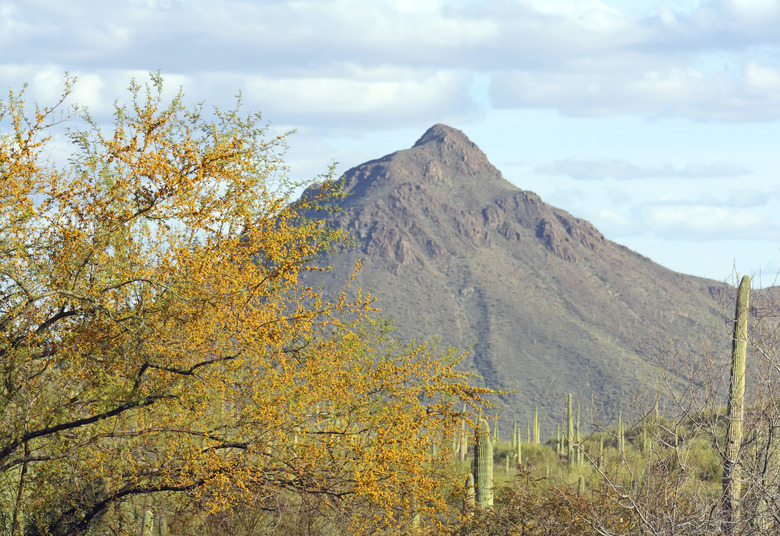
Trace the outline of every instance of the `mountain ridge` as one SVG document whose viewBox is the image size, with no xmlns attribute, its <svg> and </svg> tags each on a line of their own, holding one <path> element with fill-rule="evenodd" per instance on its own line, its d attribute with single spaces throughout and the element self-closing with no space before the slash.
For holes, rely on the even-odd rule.
<svg viewBox="0 0 780 536">
<path fill-rule="evenodd" d="M 660 326 L 692 341 L 701 329 L 715 329 L 722 320 L 719 298 L 724 286 L 716 281 L 678 274 L 608 239 L 592 223 L 545 203 L 536 193 L 514 187 L 463 132 L 439 123 L 428 129 L 413 146 L 351 168 L 343 177 L 344 197 L 337 202 L 342 211 L 322 217 L 327 223 L 349 231 L 355 246 L 328 256 L 324 262 L 334 267 L 332 273 L 311 278 L 329 292 L 338 290 L 339 277 L 362 259 L 358 283 L 379 297 L 379 303 L 406 338 L 426 339 L 438 334 L 444 344 L 471 350 L 463 366 L 484 378 L 486 385 L 505 390 L 520 389 L 522 393 L 505 396 L 505 418 L 528 417 L 530 404 L 538 404 L 557 416 L 556 402 L 568 391 L 578 392 L 584 401 L 591 392 L 613 408 L 621 395 L 642 391 L 656 364 L 649 360 Z"/>
</svg>

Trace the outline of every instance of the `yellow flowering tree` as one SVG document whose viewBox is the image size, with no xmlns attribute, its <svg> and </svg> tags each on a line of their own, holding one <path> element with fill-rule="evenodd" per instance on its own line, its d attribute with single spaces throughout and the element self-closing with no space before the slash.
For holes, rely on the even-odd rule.
<svg viewBox="0 0 780 536">
<path fill-rule="evenodd" d="M 315 258 L 339 235 L 304 216 L 328 200 L 334 181 L 326 181 L 318 195 L 290 203 L 293 184 L 286 180 L 281 160 L 284 137 L 269 137 L 258 116 L 185 106 L 181 93 L 166 102 L 159 76 L 152 76 L 148 86 L 131 85 L 129 104 L 116 107 L 114 124 L 108 131 L 65 105 L 72 83 L 67 79 L 62 100 L 55 107 L 26 109 L 21 95 L 12 93 L 0 110 L 0 522 L 9 534 L 81 534 L 107 527 L 134 530 L 133 505 L 165 504 L 171 512 L 195 511 L 201 520 L 247 504 L 272 516 L 281 504 L 313 498 L 354 530 L 372 531 L 414 516 L 443 513 L 446 484 L 433 468 L 449 450 L 433 448 L 452 434 L 462 401 L 478 402 L 483 391 L 470 387 L 452 357 L 441 358 L 431 348 L 399 345 L 370 325 L 368 297 L 326 299 L 297 281 L 303 271 L 317 269 Z M 66 166 L 50 162 L 51 129 L 61 121 L 86 120 L 84 130 L 69 132 L 75 149 Z"/>
</svg>

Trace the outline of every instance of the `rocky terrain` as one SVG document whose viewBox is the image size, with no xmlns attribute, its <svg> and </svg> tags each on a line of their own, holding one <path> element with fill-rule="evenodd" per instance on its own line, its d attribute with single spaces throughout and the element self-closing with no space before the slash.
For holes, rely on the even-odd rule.
<svg viewBox="0 0 780 536">
<path fill-rule="evenodd" d="M 327 275 L 312 275 L 312 282 L 331 292 L 341 292 L 344 280 L 359 259 L 363 260 L 357 283 L 378 298 L 377 306 L 396 323 L 403 338 L 427 339 L 438 335 L 442 343 L 470 351 L 463 365 L 480 376 L 488 386 L 510 391 L 504 398 L 503 423 L 515 418 L 524 423 L 538 404 L 547 411 L 546 431 L 550 432 L 562 409 L 564 392 L 572 392 L 589 409 L 594 401 L 609 416 L 615 407 L 625 407 L 633 397 L 657 386 L 660 378 L 680 379 L 683 368 L 668 347 L 674 340 L 674 351 L 692 355 L 700 350 L 698 342 L 725 334 L 721 301 L 723 283 L 673 272 L 604 237 L 591 223 L 547 204 L 533 191 L 519 189 L 502 177 L 483 152 L 459 130 L 439 124 L 427 130 L 414 146 L 352 168 L 343 176 L 343 194 L 337 213 L 314 215 L 350 232 L 355 244 L 323 259 L 333 270 Z"/>
</svg>

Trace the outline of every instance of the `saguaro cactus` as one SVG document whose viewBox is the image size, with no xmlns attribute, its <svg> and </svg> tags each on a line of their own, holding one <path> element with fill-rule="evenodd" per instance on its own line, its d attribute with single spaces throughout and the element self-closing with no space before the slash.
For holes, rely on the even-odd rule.
<svg viewBox="0 0 780 536">
<path fill-rule="evenodd" d="M 726 441 L 726 451 L 723 470 L 723 501 L 725 526 L 724 533 L 730 534 L 735 524 L 739 521 L 740 513 L 740 505 L 741 483 L 739 475 L 739 457 L 743 436 L 742 428 L 744 413 L 745 376 L 750 277 L 744 275 L 739 286 L 736 304 L 732 342 L 732 360 L 727 415 L 728 429 Z"/>
<path fill-rule="evenodd" d="M 577 405 L 576 424 L 576 429 L 575 433 L 576 439 L 576 447 L 577 451 L 576 455 L 577 465 L 582 465 L 583 461 L 583 450 L 581 445 L 580 424 L 581 419 L 580 410 L 580 404 Z"/>
<path fill-rule="evenodd" d="M 465 418 L 461 420 L 461 427 L 459 439 L 460 443 L 459 448 L 459 459 L 461 463 L 465 462 L 467 454 L 468 448 L 468 437 Z M 465 412 L 465 404 L 464 406 L 464 414 Z"/>
<path fill-rule="evenodd" d="M 479 507 L 484 508 L 493 507 L 493 447 L 491 439 L 490 428 L 488 422 L 484 419 L 480 419 L 479 424 L 476 429 L 475 440 L 474 466 L 473 471 L 475 483 L 476 502 Z"/>
<path fill-rule="evenodd" d="M 464 508 L 464 511 L 468 511 L 475 506 L 475 482 L 474 475 L 470 472 L 467 476 L 465 483 Z"/>
<path fill-rule="evenodd" d="M 575 464 L 574 449 L 574 423 L 572 401 L 572 393 L 567 393 L 567 432 L 566 441 L 568 465 L 571 466 Z"/>
<path fill-rule="evenodd" d="M 538 408 L 535 409 L 533 420 L 533 444 L 539 447 L 540 443 L 540 431 L 538 415 Z"/>
<path fill-rule="evenodd" d="M 561 425 L 559 424 L 557 425 L 556 426 L 556 438 L 557 454 L 560 456 L 564 455 L 563 454 L 563 440 L 561 432 Z"/>
<path fill-rule="evenodd" d="M 599 439 L 599 453 L 597 462 L 597 466 L 600 470 L 602 468 L 602 464 L 604 455 L 604 438 L 602 434 Z"/>
<path fill-rule="evenodd" d="M 151 509 L 145 508 L 142 515 L 141 520 L 141 524 L 139 534 L 142 536 L 152 536 L 154 515 Z"/>
</svg>

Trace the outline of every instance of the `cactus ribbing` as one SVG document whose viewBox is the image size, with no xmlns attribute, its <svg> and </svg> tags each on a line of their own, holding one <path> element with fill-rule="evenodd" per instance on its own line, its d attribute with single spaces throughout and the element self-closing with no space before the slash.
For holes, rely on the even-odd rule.
<svg viewBox="0 0 780 536">
<path fill-rule="evenodd" d="M 739 521 L 740 515 L 740 508 L 741 482 L 739 476 L 739 455 L 742 444 L 743 434 L 742 428 L 744 412 L 745 375 L 747 340 L 747 330 L 749 302 L 750 276 L 744 276 L 739 286 L 735 312 L 732 340 L 732 360 L 727 415 L 728 429 L 726 441 L 726 451 L 723 469 L 723 505 L 725 522 L 724 533 L 729 534 L 735 523 Z"/>
<path fill-rule="evenodd" d="M 474 464 L 473 471 L 475 483 L 476 502 L 479 507 L 484 508 L 493 507 L 493 447 L 491 439 L 490 428 L 488 422 L 484 419 L 480 419 L 475 436 L 475 443 Z"/>
</svg>

